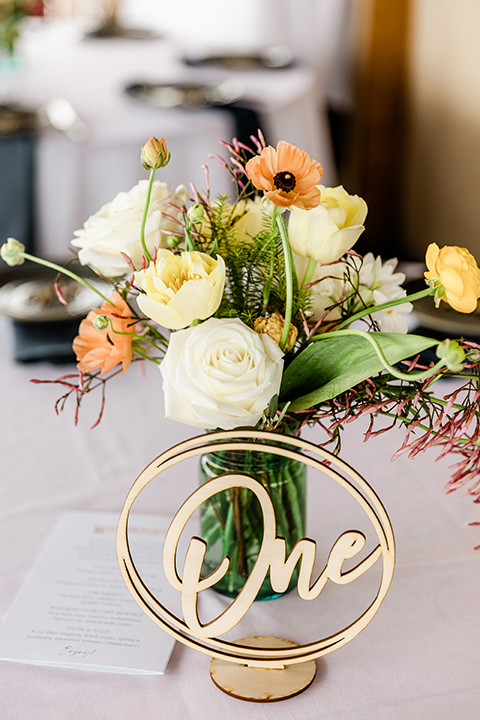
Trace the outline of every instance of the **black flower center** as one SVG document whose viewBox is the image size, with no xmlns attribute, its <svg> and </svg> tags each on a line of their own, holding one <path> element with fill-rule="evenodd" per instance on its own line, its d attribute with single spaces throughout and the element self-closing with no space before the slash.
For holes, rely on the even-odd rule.
<svg viewBox="0 0 480 720">
<path fill-rule="evenodd" d="M 293 191 L 296 185 L 296 180 L 295 176 L 291 173 L 287 171 L 277 172 L 273 179 L 273 182 L 276 189 L 281 190 L 287 192 Z"/>
</svg>

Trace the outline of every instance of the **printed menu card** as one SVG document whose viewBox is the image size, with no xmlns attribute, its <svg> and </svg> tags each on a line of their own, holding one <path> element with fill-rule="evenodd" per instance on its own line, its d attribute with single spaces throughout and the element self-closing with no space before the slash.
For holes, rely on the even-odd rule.
<svg viewBox="0 0 480 720">
<path fill-rule="evenodd" d="M 108 513 L 68 512 L 60 519 L 37 562 L 0 626 L 0 660 L 111 672 L 128 673 L 161 674 L 165 671 L 175 641 L 149 618 L 138 606 L 126 587 L 119 569 L 115 546 L 117 515 Z M 132 553 L 144 580 L 162 604 L 179 613 L 179 596 L 164 579 L 162 567 L 162 547 L 169 520 L 159 516 L 137 515 L 130 522 L 129 534 L 132 544 Z"/>
</svg>

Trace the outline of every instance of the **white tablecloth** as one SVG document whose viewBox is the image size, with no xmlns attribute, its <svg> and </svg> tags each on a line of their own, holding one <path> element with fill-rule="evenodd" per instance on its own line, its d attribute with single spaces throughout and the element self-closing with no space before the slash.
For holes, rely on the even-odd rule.
<svg viewBox="0 0 480 720">
<path fill-rule="evenodd" d="M 207 657 L 177 644 L 165 676 L 140 677 L 0 663 L 0 717 L 4 720 L 77 720 L 84 718 L 99 720 L 224 719 L 327 720 L 477 720 L 480 701 L 480 633 L 478 615 L 480 592 L 480 552 L 472 550 L 480 541 L 480 530 L 467 524 L 480 519 L 479 512 L 468 497 L 446 496 L 441 491 L 449 476 L 447 460 L 434 464 L 435 454 L 428 453 L 414 462 L 402 457 L 390 465 L 390 458 L 401 442 L 401 434 L 392 432 L 362 444 L 362 425 L 352 424 L 346 430 L 342 457 L 356 467 L 376 489 L 390 514 L 397 540 L 397 565 L 391 589 L 373 622 L 349 644 L 318 661 L 318 675 L 311 688 L 297 698 L 270 705 L 249 704 L 229 698 L 213 686 L 209 678 Z M 108 387 L 106 415 L 98 429 L 90 430 L 100 400 L 91 395 L 77 429 L 73 424 L 73 408 L 56 418 L 52 405 L 59 393 L 54 385 L 30 385 L 31 377 L 53 378 L 73 368 L 46 365 L 13 365 L 9 321 L 0 317 L 1 476 L 0 491 L 0 616 L 5 614 L 58 518 L 67 510 L 120 511 L 128 489 L 137 475 L 153 458 L 176 441 L 197 433 L 192 429 L 164 419 L 160 375 L 153 365 L 143 377 L 137 365 Z M 318 639 L 323 619 L 316 601 L 303 602 L 293 593 L 283 599 L 253 605 L 241 633 L 274 633 L 302 641 Z M 165 488 L 159 511 L 172 515 L 196 485 L 196 478 L 178 471 L 175 482 Z M 319 483 L 309 480 L 309 536 L 329 536 L 329 510 L 319 502 Z M 336 608 L 325 591 L 326 610 L 335 620 L 355 598 L 354 582 Z M 212 607 L 220 601 L 212 595 L 206 602 Z M 315 440 L 318 431 L 310 431 L 305 437 Z M 362 592 L 363 578 L 357 588 Z"/>
</svg>

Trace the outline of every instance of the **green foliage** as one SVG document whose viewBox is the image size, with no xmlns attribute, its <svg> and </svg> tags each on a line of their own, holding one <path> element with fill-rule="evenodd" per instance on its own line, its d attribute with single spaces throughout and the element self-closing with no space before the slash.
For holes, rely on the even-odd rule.
<svg viewBox="0 0 480 720">
<path fill-rule="evenodd" d="M 256 318 L 271 314 L 278 310 L 283 315 L 285 304 L 285 265 L 280 235 L 276 226 L 272 228 L 269 218 L 265 218 L 264 229 L 254 237 L 239 239 L 235 227 L 242 215 L 234 216 L 226 198 L 222 197 L 213 205 L 208 229 L 198 242 L 206 252 L 218 251 L 226 265 L 226 286 L 223 300 L 216 314 L 217 317 L 236 317 L 252 328 Z M 310 292 L 299 289 L 296 280 L 294 290 L 293 323 L 302 328 L 302 320 L 299 310 L 307 310 Z"/>
<path fill-rule="evenodd" d="M 303 410 L 336 397 L 358 384 L 382 371 L 384 367 L 374 350 L 363 338 L 357 336 L 329 337 L 312 343 L 296 356 L 284 372 L 280 394 L 280 402 L 291 401 L 290 411 Z M 390 364 L 399 362 L 437 344 L 436 340 L 415 335 L 379 332 L 374 335 Z"/>
</svg>

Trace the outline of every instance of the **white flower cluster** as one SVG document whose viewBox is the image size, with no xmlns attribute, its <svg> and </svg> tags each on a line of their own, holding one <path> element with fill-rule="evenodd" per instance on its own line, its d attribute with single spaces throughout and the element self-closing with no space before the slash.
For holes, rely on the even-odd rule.
<svg viewBox="0 0 480 720">
<path fill-rule="evenodd" d="M 382 263 L 381 257 L 376 257 L 371 253 L 367 253 L 364 258 L 359 273 L 359 283 L 358 290 L 364 305 L 379 305 L 405 297 L 407 292 L 401 287 L 405 280 L 405 274 L 395 271 L 398 262 L 395 257 Z M 372 314 L 372 318 L 380 325 L 380 329 L 384 332 L 406 333 L 408 329 L 407 323 L 404 316 L 412 311 L 413 307 L 412 303 L 406 302 L 401 304 Z"/>
<path fill-rule="evenodd" d="M 380 305 L 406 296 L 406 291 L 401 287 L 406 278 L 402 272 L 395 272 L 398 261 L 394 258 L 382 262 L 381 257 L 376 257 L 371 253 L 367 253 L 362 261 L 353 257 L 348 265 L 343 260 L 325 265 L 317 264 L 312 279 L 312 311 L 314 320 L 335 321 L 341 317 L 341 309 L 338 304 L 356 295 L 357 301 L 352 309 L 353 313 L 365 307 Z M 372 318 L 378 323 L 382 331 L 389 332 L 406 333 L 408 328 L 405 316 L 414 308 L 411 303 L 407 302 L 372 314 Z M 306 258 L 296 257 L 295 262 L 299 279 L 303 277 L 307 264 Z"/>
</svg>

